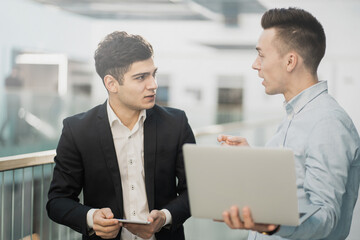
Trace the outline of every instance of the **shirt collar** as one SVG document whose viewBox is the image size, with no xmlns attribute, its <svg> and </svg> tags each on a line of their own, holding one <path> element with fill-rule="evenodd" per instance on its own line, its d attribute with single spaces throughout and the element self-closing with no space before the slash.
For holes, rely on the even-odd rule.
<svg viewBox="0 0 360 240">
<path fill-rule="evenodd" d="M 288 102 L 284 101 L 284 107 L 288 115 L 292 114 L 296 114 L 302 110 L 305 106 L 307 104 L 319 95 L 328 90 L 327 81 L 319 81 L 318 83 L 304 90 L 297 95 Z"/>
<path fill-rule="evenodd" d="M 113 126 L 114 122 L 118 121 L 122 126 L 123 124 L 119 118 L 117 116 L 111 107 L 108 99 L 107 104 L 107 108 L 108 118 L 110 126 L 111 127 Z M 146 118 L 146 110 L 144 109 L 140 111 L 139 117 L 137 122 L 143 124 Z"/>
</svg>

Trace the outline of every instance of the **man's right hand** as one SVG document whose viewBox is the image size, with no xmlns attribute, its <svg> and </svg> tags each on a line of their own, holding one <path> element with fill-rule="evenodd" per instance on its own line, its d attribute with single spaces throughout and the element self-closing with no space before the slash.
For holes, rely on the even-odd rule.
<svg viewBox="0 0 360 240">
<path fill-rule="evenodd" d="M 248 142 L 247 142 L 246 138 L 241 137 L 237 136 L 223 135 L 219 135 L 217 138 L 218 142 L 222 143 L 221 144 L 221 145 L 238 146 L 249 146 Z"/>
<path fill-rule="evenodd" d="M 232 229 L 240 229 L 251 230 L 256 231 L 262 233 L 267 232 L 278 231 L 278 230 L 280 226 L 279 225 L 271 224 L 258 224 L 253 221 L 250 209 L 249 207 L 245 207 L 242 209 L 243 219 L 240 218 L 239 209 L 237 206 L 232 206 L 229 211 L 224 211 L 223 214 L 223 219 L 226 224 Z"/>
<path fill-rule="evenodd" d="M 95 211 L 93 215 L 93 230 L 95 231 L 96 235 L 104 239 L 109 239 L 114 238 L 118 235 L 119 231 L 122 226 L 122 222 L 121 224 L 117 219 L 114 219 L 114 215 L 111 210 L 110 208 L 103 208 Z"/>
</svg>

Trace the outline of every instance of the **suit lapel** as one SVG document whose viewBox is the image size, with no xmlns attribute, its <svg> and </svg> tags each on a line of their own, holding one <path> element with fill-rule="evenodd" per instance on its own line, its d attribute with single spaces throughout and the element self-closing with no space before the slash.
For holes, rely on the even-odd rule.
<svg viewBox="0 0 360 240">
<path fill-rule="evenodd" d="M 122 189 L 120 173 L 115 149 L 112 135 L 107 113 L 107 101 L 100 108 L 97 120 L 97 127 L 101 146 L 106 163 L 114 185 L 116 199 L 118 203 L 119 211 L 120 209 L 120 214 L 123 214 L 123 208 Z M 123 216 L 118 216 L 121 217 Z"/>
<path fill-rule="evenodd" d="M 145 184 L 148 203 L 150 211 L 154 209 L 155 193 L 155 168 L 156 146 L 156 130 L 157 126 L 156 121 L 156 114 L 153 114 L 153 109 L 151 109 L 146 111 L 147 116 L 144 125 L 144 158 L 145 180 Z"/>
</svg>

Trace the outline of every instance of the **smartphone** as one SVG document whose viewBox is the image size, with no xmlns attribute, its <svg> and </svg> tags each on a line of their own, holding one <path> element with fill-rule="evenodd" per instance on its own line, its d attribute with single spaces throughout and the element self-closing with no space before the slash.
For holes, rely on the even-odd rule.
<svg viewBox="0 0 360 240">
<path fill-rule="evenodd" d="M 124 223 L 139 224 L 150 224 L 150 223 L 149 221 L 135 220 L 119 219 L 118 220 L 118 221 Z"/>
</svg>

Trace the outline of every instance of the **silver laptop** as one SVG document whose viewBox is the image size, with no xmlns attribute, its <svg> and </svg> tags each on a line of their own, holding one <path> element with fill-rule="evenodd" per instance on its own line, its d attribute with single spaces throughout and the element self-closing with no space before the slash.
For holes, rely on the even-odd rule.
<svg viewBox="0 0 360 240">
<path fill-rule="evenodd" d="M 279 149 L 222 146 L 215 145 L 211 146 L 189 144 L 184 144 L 183 149 L 189 197 L 191 213 L 193 217 L 215 219 L 222 219 L 222 212 L 229 209 L 233 205 L 237 205 L 240 209 L 245 206 L 250 207 L 254 221 L 258 223 L 264 223 L 297 226 L 320 208 L 316 207 L 304 207 L 303 211 L 299 212 L 297 195 L 296 178 L 294 157 L 292 151 L 288 149 Z"/>
</svg>

